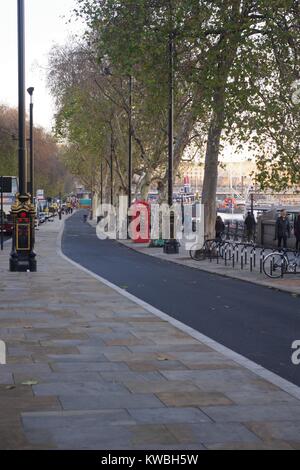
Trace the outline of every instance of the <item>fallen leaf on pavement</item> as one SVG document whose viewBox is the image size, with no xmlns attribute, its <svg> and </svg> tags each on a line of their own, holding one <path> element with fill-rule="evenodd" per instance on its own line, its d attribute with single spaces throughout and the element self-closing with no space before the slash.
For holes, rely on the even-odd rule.
<svg viewBox="0 0 300 470">
<path fill-rule="evenodd" d="M 30 380 L 28 381 L 22 382 L 21 384 L 26 386 L 30 386 L 37 385 L 38 383 L 38 381 Z"/>
<path fill-rule="evenodd" d="M 169 361 L 170 359 L 169 357 L 161 355 L 159 355 L 158 357 L 157 355 L 157 360 L 160 361 Z"/>
</svg>

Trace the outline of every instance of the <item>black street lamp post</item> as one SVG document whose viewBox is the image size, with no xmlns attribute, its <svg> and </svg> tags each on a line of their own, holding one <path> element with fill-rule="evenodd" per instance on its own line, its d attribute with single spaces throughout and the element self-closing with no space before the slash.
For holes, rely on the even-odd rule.
<svg viewBox="0 0 300 470">
<path fill-rule="evenodd" d="M 173 205 L 173 176 L 174 138 L 174 42 L 173 33 L 170 33 L 169 42 L 169 103 L 168 138 L 168 203 L 170 207 Z M 171 238 L 173 238 L 172 235 L 171 233 Z"/>
<path fill-rule="evenodd" d="M 103 178 L 103 172 L 104 168 L 103 167 L 103 162 L 101 157 L 100 170 L 100 198 L 101 214 L 102 214 L 103 203 L 104 199 L 104 195 Z M 103 215 L 100 215 L 101 216 L 97 216 L 97 224 L 103 219 Z"/>
<path fill-rule="evenodd" d="M 129 231 L 129 227 L 131 219 L 130 212 L 131 207 L 132 203 L 132 95 L 133 79 L 131 75 L 129 77 L 129 107 L 128 114 L 129 120 L 128 139 L 129 137 L 128 144 L 128 203 L 127 226 L 127 236 L 130 240 Z"/>
<path fill-rule="evenodd" d="M 9 267 L 11 272 L 24 271 L 36 272 L 36 255 L 34 252 L 35 226 L 35 208 L 30 200 L 30 196 L 27 192 L 27 172 L 25 118 L 25 27 L 24 0 L 17 0 L 18 22 L 18 85 L 19 107 L 19 149 L 18 153 L 19 173 L 19 192 L 16 196 L 16 200 L 12 207 L 13 225 L 12 250 L 10 256 Z"/>
<path fill-rule="evenodd" d="M 29 164 L 30 171 L 29 169 L 30 175 L 30 186 L 31 202 L 34 203 L 34 155 L 33 128 L 33 95 L 34 89 L 35 88 L 31 87 L 27 89 L 27 91 L 30 96 L 30 135 L 29 139 L 30 145 L 30 166 Z"/>
<path fill-rule="evenodd" d="M 113 164 L 113 156 L 114 148 L 113 135 L 111 132 L 111 141 L 110 160 L 110 185 L 111 189 L 110 202 L 112 206 L 114 202 L 114 183 Z"/>
<path fill-rule="evenodd" d="M 26 194 L 27 186 L 26 188 L 27 182 L 26 148 L 25 117 L 25 44 L 25 29 L 24 6 L 24 0 L 18 0 L 18 76 L 18 90 L 19 104 L 18 115 L 19 133 L 18 137 L 19 145 L 18 155 L 19 171 L 19 191 L 21 196 Z"/>
<path fill-rule="evenodd" d="M 100 170 L 100 178 L 101 190 L 100 197 L 101 203 L 101 207 L 103 204 L 103 163 L 101 159 Z"/>
<path fill-rule="evenodd" d="M 132 77 L 130 74 L 129 79 L 129 137 L 128 158 L 128 208 L 130 209 L 132 202 Z"/>
<path fill-rule="evenodd" d="M 170 209 L 173 205 L 173 171 L 174 149 L 174 33 L 172 30 L 169 35 L 169 108 L 168 131 L 168 203 Z M 179 244 L 175 237 L 175 215 L 173 211 L 171 211 L 170 216 L 170 239 L 165 241 L 164 248 L 164 252 L 167 254 L 177 254 L 179 251 Z"/>
</svg>

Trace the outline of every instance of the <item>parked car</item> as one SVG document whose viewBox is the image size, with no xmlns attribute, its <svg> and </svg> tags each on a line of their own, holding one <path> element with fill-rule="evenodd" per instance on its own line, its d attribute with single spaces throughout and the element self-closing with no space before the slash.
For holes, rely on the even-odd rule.
<svg viewBox="0 0 300 470">
<path fill-rule="evenodd" d="M 13 231 L 13 226 L 12 217 L 9 213 L 9 215 L 4 214 L 3 221 L 3 232 L 7 235 L 11 236 Z"/>
</svg>

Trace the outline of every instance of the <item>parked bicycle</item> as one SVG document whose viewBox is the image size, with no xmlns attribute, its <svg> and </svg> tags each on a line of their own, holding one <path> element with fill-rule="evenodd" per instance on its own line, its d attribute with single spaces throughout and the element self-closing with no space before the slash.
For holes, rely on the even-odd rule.
<svg viewBox="0 0 300 470">
<path fill-rule="evenodd" d="M 199 245 L 195 245 L 189 252 L 190 256 L 193 260 L 200 261 L 204 260 L 207 258 L 211 259 L 220 257 L 222 258 L 226 256 L 230 260 L 234 255 L 234 249 L 232 243 L 221 239 L 211 239 L 205 241 L 202 247 L 199 247 Z"/>
<path fill-rule="evenodd" d="M 273 278 L 279 278 L 284 276 L 284 274 L 297 274 L 297 269 L 300 265 L 300 252 L 290 252 L 285 249 L 281 251 L 275 251 L 266 256 L 263 262 L 263 270 L 266 276 Z"/>
</svg>

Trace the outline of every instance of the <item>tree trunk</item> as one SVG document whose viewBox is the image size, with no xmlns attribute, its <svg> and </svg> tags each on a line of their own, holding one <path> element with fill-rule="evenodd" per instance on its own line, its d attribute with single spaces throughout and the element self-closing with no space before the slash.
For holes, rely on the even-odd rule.
<svg viewBox="0 0 300 470">
<path fill-rule="evenodd" d="M 140 186 L 141 199 L 145 201 L 147 201 L 150 187 L 151 183 L 151 177 L 150 172 L 149 173 L 148 171 L 142 180 Z"/>
<path fill-rule="evenodd" d="M 218 104 L 213 112 L 209 129 L 207 147 L 205 161 L 205 167 L 202 197 L 202 203 L 204 206 L 205 222 L 204 227 L 205 239 L 211 239 L 215 238 L 216 206 L 216 196 L 218 176 L 218 167 L 220 143 L 224 120 L 224 105 L 225 101 L 223 92 L 223 97 L 216 93 L 215 100 L 215 104 Z"/>
<path fill-rule="evenodd" d="M 205 167 L 202 197 L 202 203 L 204 206 L 204 216 L 205 214 L 204 229 L 205 239 L 210 239 L 215 238 L 216 206 L 216 197 L 218 178 L 218 171 L 220 142 L 225 120 L 226 88 L 231 68 L 236 56 L 237 51 L 240 38 L 240 30 L 232 33 L 226 33 L 221 37 L 219 42 L 218 63 L 216 78 L 216 85 L 213 94 L 212 113 L 208 135 L 205 162 Z M 236 24 L 238 23 L 240 2 L 233 3 L 233 12 L 236 19 Z"/>
</svg>

